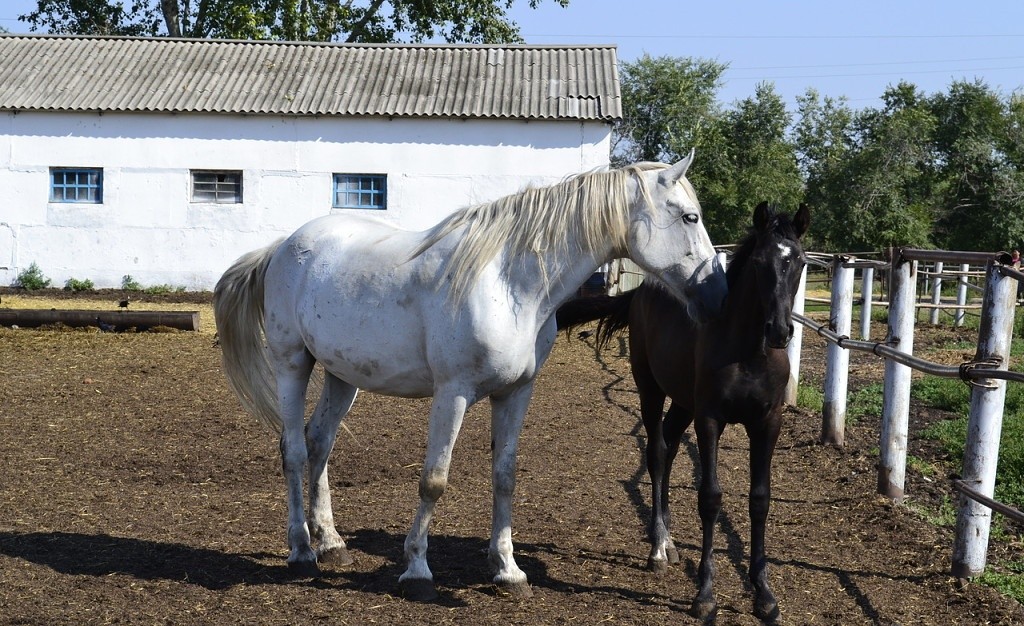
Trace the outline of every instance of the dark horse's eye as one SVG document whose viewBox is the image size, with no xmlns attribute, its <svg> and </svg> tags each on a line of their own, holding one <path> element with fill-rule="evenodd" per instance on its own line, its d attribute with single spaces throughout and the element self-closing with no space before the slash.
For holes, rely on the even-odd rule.
<svg viewBox="0 0 1024 626">
<path fill-rule="evenodd" d="M 695 213 L 688 213 L 683 215 L 683 219 L 687 222 L 693 224 L 697 223 L 699 220 L 699 216 Z"/>
</svg>

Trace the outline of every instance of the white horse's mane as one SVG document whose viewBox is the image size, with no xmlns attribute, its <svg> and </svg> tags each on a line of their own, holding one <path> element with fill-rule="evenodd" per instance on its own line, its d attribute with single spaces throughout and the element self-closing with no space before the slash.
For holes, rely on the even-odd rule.
<svg viewBox="0 0 1024 626">
<path fill-rule="evenodd" d="M 466 227 L 446 266 L 451 299 L 461 301 L 486 264 L 505 248 L 510 258 L 530 253 L 539 257 L 549 254 L 581 254 L 597 248 L 611 240 L 615 249 L 625 250 L 630 200 L 626 195 L 628 177 L 636 176 L 643 200 L 650 203 L 650 193 L 640 173 L 669 167 L 661 163 L 641 162 L 618 169 L 586 172 L 548 187 L 530 188 L 488 203 L 468 207 L 457 211 L 432 228 L 412 257 L 418 256 L 456 230 Z M 697 202 L 696 193 L 684 176 L 680 181 L 693 201 Z M 577 249 L 569 251 L 569 242 L 576 242 Z"/>
</svg>

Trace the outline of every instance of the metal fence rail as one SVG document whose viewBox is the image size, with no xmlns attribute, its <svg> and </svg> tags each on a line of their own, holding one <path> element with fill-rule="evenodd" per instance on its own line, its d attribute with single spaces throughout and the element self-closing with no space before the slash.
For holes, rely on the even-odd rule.
<svg viewBox="0 0 1024 626">
<path fill-rule="evenodd" d="M 863 352 L 869 352 L 897 362 L 930 375 L 947 378 L 960 378 L 966 382 L 976 384 L 983 379 L 997 379 L 1024 382 L 1024 372 L 995 369 L 1002 363 L 1001 359 L 986 359 L 979 361 L 973 360 L 957 366 L 942 365 L 904 353 L 884 343 L 858 340 L 839 334 L 803 315 L 794 313 L 792 318 L 830 342 L 842 348 Z"/>
</svg>

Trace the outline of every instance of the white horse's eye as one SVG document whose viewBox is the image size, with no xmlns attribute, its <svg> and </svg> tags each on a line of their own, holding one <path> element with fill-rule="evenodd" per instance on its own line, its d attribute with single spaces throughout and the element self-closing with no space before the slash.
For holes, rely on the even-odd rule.
<svg viewBox="0 0 1024 626">
<path fill-rule="evenodd" d="M 683 219 L 688 223 L 695 224 L 699 222 L 699 218 L 698 214 L 694 213 L 688 213 L 683 215 Z"/>
</svg>

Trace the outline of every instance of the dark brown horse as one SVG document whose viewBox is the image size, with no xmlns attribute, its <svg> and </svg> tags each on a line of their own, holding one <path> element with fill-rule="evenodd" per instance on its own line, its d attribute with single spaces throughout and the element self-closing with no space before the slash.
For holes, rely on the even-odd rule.
<svg viewBox="0 0 1024 626">
<path fill-rule="evenodd" d="M 602 347 L 619 331 L 628 327 L 631 369 L 639 393 L 642 419 L 648 436 L 647 464 L 652 484 L 652 518 L 649 530 L 652 547 L 647 566 L 658 572 L 680 559 L 670 535 L 669 474 L 684 431 L 694 421 L 701 466 L 698 506 L 702 527 L 702 554 L 698 574 L 699 590 L 691 611 L 698 617 L 714 616 L 717 607 L 713 592 L 713 532 L 721 507 L 722 495 L 717 472 L 719 439 L 727 423 L 743 424 L 750 441 L 750 483 L 751 551 L 749 576 L 754 589 L 754 613 L 763 620 L 774 620 L 778 615 L 777 602 L 768 585 L 764 538 L 770 500 L 771 462 L 780 429 L 784 391 L 789 375 L 789 360 L 785 349 L 793 333 L 792 307 L 805 261 L 800 239 L 809 226 L 809 212 L 804 205 L 792 216 L 780 214 L 764 202 L 754 210 L 752 230 L 736 249 L 727 271 L 728 294 L 721 313 L 699 326 L 684 306 L 650 278 L 635 290 L 613 297 L 582 298 L 569 302 L 558 311 L 558 327 L 567 329 L 598 319 L 597 344 Z M 672 400 L 667 413 L 662 414 L 666 396 Z"/>
</svg>

